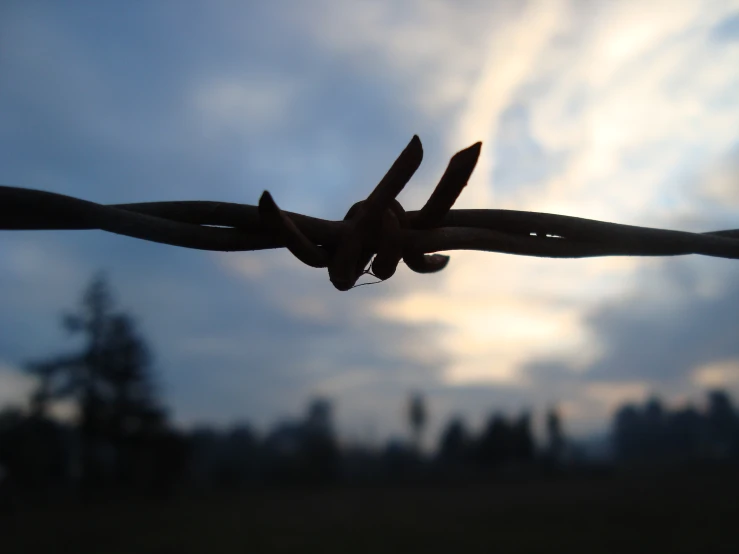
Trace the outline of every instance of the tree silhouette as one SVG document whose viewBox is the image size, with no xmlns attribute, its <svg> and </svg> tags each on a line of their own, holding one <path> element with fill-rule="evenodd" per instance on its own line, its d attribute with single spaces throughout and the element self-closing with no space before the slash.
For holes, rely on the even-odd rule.
<svg viewBox="0 0 739 554">
<path fill-rule="evenodd" d="M 163 428 L 164 412 L 157 402 L 150 362 L 149 350 L 144 340 L 137 332 L 133 319 L 127 314 L 114 311 L 114 303 L 105 274 L 98 273 L 84 293 L 79 310 L 63 316 L 63 325 L 72 335 L 83 335 L 85 342 L 81 350 L 28 364 L 28 369 L 39 378 L 39 384 L 32 398 L 32 412 L 43 418 L 51 401 L 68 398 L 76 403 L 79 413 L 79 429 L 81 437 L 81 463 L 83 480 L 98 481 L 105 472 L 115 471 L 122 478 L 129 474 L 134 455 L 133 450 L 141 437 Z M 103 457 L 114 458 L 116 462 L 104 461 Z"/>
<path fill-rule="evenodd" d="M 0 466 L 7 474 L 4 479 L 0 479 L 0 486 L 5 479 L 24 489 L 44 491 L 51 486 L 57 484 L 62 480 L 67 469 L 64 454 L 63 438 L 60 427 L 56 422 L 33 415 L 28 416 L 20 410 L 9 408 L 0 412 Z M 4 493 L 0 488 L 0 501 Z"/>
<path fill-rule="evenodd" d="M 340 452 L 334 429 L 332 403 L 324 398 L 317 398 L 310 401 L 304 418 L 299 421 L 282 421 L 266 436 L 263 444 L 264 450 L 266 475 L 269 480 L 281 484 L 325 484 L 336 480 L 339 475 Z"/>
<path fill-rule="evenodd" d="M 415 393 L 410 396 L 408 406 L 408 420 L 413 438 L 415 449 L 420 451 L 421 442 L 428 416 L 425 401 L 423 397 L 420 393 Z"/>
<path fill-rule="evenodd" d="M 618 458 L 622 461 L 643 463 L 688 462 L 699 460 L 726 461 L 739 456 L 739 419 L 728 393 L 719 390 L 708 393 L 707 409 L 702 412 L 691 406 L 686 406 L 674 411 L 665 408 L 658 399 L 652 398 L 642 407 L 631 405 L 622 406 L 616 415 L 614 423 L 614 444 Z"/>
<path fill-rule="evenodd" d="M 725 391 L 715 390 L 708 393 L 707 421 L 710 430 L 710 434 L 715 446 L 715 450 L 714 455 L 719 457 L 726 456 L 736 456 L 739 445 L 739 420 L 730 397 Z"/>
<path fill-rule="evenodd" d="M 463 421 L 460 417 L 456 417 L 449 422 L 442 433 L 439 446 L 439 458 L 443 463 L 455 465 L 466 462 L 469 454 L 470 440 L 470 435 Z"/>
<path fill-rule="evenodd" d="M 510 431 L 511 435 L 511 443 L 509 455 L 511 459 L 517 462 L 527 462 L 533 459 L 534 453 L 534 442 L 531 427 L 531 412 L 525 412 L 512 423 Z"/>
<path fill-rule="evenodd" d="M 548 411 L 546 424 L 547 430 L 547 452 L 550 458 L 554 462 L 560 462 L 564 453 L 565 441 L 560 412 L 555 406 Z"/>
<path fill-rule="evenodd" d="M 328 399 L 318 398 L 311 401 L 303 427 L 303 463 L 308 481 L 316 483 L 324 483 L 332 481 L 336 478 L 338 470 L 339 452 L 334 430 L 332 405 Z"/>
<path fill-rule="evenodd" d="M 512 429 L 505 417 L 501 414 L 495 413 L 489 419 L 484 429 L 477 442 L 476 455 L 477 461 L 484 467 L 493 469 L 509 459 L 511 450 Z"/>
</svg>

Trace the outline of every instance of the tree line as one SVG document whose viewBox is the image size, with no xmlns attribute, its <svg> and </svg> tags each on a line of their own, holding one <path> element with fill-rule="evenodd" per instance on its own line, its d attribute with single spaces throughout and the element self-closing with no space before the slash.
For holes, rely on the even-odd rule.
<svg viewBox="0 0 739 554">
<path fill-rule="evenodd" d="M 169 493 L 180 488 L 236 490 L 261 485 L 312 485 L 345 482 L 400 482 L 478 479 L 504 475 L 548 473 L 577 463 L 577 450 L 565 435 L 561 416 L 555 408 L 546 413 L 546 440 L 540 445 L 534 440 L 531 412 L 512 417 L 493 412 L 480 431 L 474 433 L 459 416 L 448 421 L 432 454 L 423 453 L 420 446 L 428 422 L 428 405 L 420 392 L 408 397 L 407 418 L 410 440 L 391 441 L 378 450 L 358 445 L 341 445 L 336 435 L 332 403 L 323 397 L 311 400 L 301 419 L 281 422 L 262 437 L 246 424 L 228 429 L 199 428 L 185 433 L 171 424 L 155 380 L 150 349 L 132 317 L 117 309 L 105 276 L 99 273 L 88 286 L 77 310 L 63 316 L 62 324 L 69 333 L 83 338 L 80 349 L 27 364 L 37 383 L 27 410 L 7 409 L 0 413 L 0 490 L 93 494 L 115 491 L 155 493 Z M 628 462 L 739 458 L 739 422 L 727 393 L 712 392 L 706 413 L 688 407 L 671 413 L 655 398 L 644 406 L 626 405 L 615 414 L 613 433 L 614 460 Z M 73 424 L 52 417 L 53 406 L 63 401 L 77 408 Z"/>
<path fill-rule="evenodd" d="M 690 405 L 668 410 L 659 398 L 654 397 L 646 401 L 643 405 L 627 404 L 621 407 L 615 415 L 613 437 L 615 451 L 620 461 L 634 464 L 675 462 L 684 463 L 715 460 L 739 460 L 739 416 L 727 391 L 716 390 L 708 392 L 706 409 L 702 410 Z"/>
</svg>

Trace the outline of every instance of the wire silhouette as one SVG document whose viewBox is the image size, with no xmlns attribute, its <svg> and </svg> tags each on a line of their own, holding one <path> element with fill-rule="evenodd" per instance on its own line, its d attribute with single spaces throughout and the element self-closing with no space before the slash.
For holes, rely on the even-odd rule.
<svg viewBox="0 0 739 554">
<path fill-rule="evenodd" d="M 341 221 L 326 220 L 281 210 L 267 191 L 262 194 L 258 206 L 209 201 L 182 201 L 103 205 L 60 194 L 24 188 L 0 186 L 0 230 L 65 230 L 98 229 L 145 240 L 188 248 L 219 251 L 249 251 L 285 247 L 302 262 L 312 267 L 328 269 L 330 280 L 337 289 L 344 291 L 353 288 L 371 262 L 371 274 L 383 281 L 393 276 L 401 259 L 416 273 L 434 273 L 446 267 L 450 257 L 436 252 L 456 250 L 473 250 L 552 258 L 575 258 L 605 256 L 671 256 L 693 254 L 739 259 L 739 229 L 702 233 L 696 233 L 635 226 L 543 213 L 493 209 L 451 210 L 454 203 L 466 185 L 479 158 L 481 143 L 476 143 L 453 156 L 434 191 L 421 210 L 406 212 L 396 198 L 420 165 L 423 155 L 421 140 L 415 135 L 368 198 L 353 205 Z"/>
</svg>

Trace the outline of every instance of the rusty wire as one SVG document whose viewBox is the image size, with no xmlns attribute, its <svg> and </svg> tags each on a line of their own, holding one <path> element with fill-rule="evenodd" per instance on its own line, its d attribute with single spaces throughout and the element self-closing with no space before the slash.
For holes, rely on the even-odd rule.
<svg viewBox="0 0 739 554">
<path fill-rule="evenodd" d="M 450 210 L 467 183 L 477 162 L 481 147 L 479 142 L 454 155 L 432 195 L 420 211 L 406 212 L 396 198 L 420 165 L 423 155 L 420 139 L 415 135 L 368 198 L 352 206 L 342 221 L 326 220 L 281 210 L 267 191 L 262 194 L 258 206 L 208 201 L 182 201 L 103 205 L 55 193 L 0 185 L 0 230 L 67 230 L 98 229 L 155 242 L 195 249 L 222 251 L 247 251 L 285 247 L 302 262 L 312 267 L 327 268 L 331 282 L 341 291 L 352 288 L 371 262 L 372 273 L 383 281 L 392 276 L 402 259 L 412 271 L 430 274 L 445 268 L 450 258 L 435 252 L 455 250 L 473 250 L 552 258 L 575 258 L 605 256 L 669 256 L 693 254 L 739 259 L 739 229 L 704 233 L 695 233 L 625 225 L 551 214 L 508 210 Z"/>
</svg>

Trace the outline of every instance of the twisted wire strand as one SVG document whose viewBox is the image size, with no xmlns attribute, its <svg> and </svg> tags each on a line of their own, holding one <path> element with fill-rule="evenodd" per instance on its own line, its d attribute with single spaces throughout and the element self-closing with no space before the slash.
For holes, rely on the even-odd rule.
<svg viewBox="0 0 739 554">
<path fill-rule="evenodd" d="M 575 258 L 605 256 L 670 256 L 694 254 L 739 259 L 739 229 L 699 233 L 626 225 L 545 213 L 493 209 L 451 210 L 452 206 L 468 182 L 480 154 L 481 142 L 455 154 L 431 196 L 421 210 L 406 212 L 396 198 L 420 165 L 423 154 L 420 140 L 415 135 L 387 173 L 368 197 L 352 206 L 343 220 L 333 221 L 281 210 L 267 190 L 263 193 L 258 206 L 212 201 L 178 201 L 104 205 L 52 192 L 0 185 L 0 230 L 74 230 L 97 229 L 150 241 L 188 248 L 217 251 L 246 251 L 285 248 L 310 267 L 327 267 L 331 281 L 339 291 L 352 288 L 371 260 L 374 274 L 383 280 L 392 276 L 401 258 L 414 272 L 425 273 L 439 271 L 447 265 L 450 257 L 435 253 L 454 250 L 473 250 L 552 258 Z"/>
</svg>

